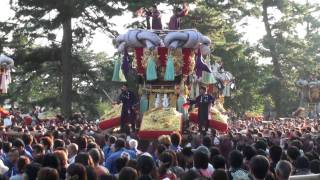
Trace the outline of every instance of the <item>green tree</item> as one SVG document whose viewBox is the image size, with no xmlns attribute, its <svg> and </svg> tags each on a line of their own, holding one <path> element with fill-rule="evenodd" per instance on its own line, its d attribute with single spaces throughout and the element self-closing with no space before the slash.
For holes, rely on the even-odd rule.
<svg viewBox="0 0 320 180">
<path fill-rule="evenodd" d="M 211 54 L 211 59 L 214 60 L 219 59 L 223 60 L 226 70 L 231 72 L 235 76 L 237 88 L 232 98 L 226 98 L 225 106 L 232 109 L 239 115 L 243 114 L 248 110 L 261 112 L 263 109 L 263 97 L 260 92 L 264 84 L 265 76 L 265 71 L 258 66 L 257 62 L 257 58 L 253 56 L 254 50 L 248 44 L 241 41 L 241 34 L 237 33 L 235 27 L 236 25 L 246 14 L 241 11 L 234 11 L 234 8 L 242 7 L 243 4 L 239 3 L 229 4 L 224 4 L 220 2 L 214 2 L 211 4 L 201 2 L 197 4 L 197 8 L 190 12 L 191 13 L 187 17 L 183 19 L 183 28 L 195 28 L 204 34 L 210 37 L 214 45 L 214 49 Z"/>
<path fill-rule="evenodd" d="M 16 12 L 15 17 L 19 19 L 27 33 L 31 36 L 35 38 L 46 36 L 51 39 L 55 39 L 55 34 L 51 33 L 52 30 L 58 29 L 62 26 L 63 35 L 61 43 L 62 81 L 62 87 L 61 108 L 64 115 L 68 117 L 71 115 L 72 109 L 72 84 L 73 72 L 74 70 L 72 66 L 74 59 L 72 56 L 73 48 L 73 44 L 78 40 L 80 41 L 98 27 L 110 33 L 115 33 L 111 29 L 112 24 L 107 19 L 113 16 L 120 15 L 124 10 L 120 8 L 122 1 L 106 1 L 94 0 L 90 1 L 74 0 L 12 0 L 11 2 L 12 7 Z"/>
</svg>

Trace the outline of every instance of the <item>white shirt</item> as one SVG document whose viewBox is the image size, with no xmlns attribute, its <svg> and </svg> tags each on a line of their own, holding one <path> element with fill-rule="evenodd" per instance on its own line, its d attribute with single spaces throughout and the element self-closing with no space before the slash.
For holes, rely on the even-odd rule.
<svg viewBox="0 0 320 180">
<path fill-rule="evenodd" d="M 73 164 L 75 161 L 75 159 L 76 155 L 72 156 L 72 157 L 68 159 L 69 164 Z"/>
</svg>

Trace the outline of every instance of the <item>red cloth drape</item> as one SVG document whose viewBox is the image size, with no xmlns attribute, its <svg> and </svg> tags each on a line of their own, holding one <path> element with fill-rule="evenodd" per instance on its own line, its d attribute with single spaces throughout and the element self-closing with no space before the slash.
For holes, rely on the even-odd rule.
<svg viewBox="0 0 320 180">
<path fill-rule="evenodd" d="M 182 49 L 183 59 L 183 64 L 182 71 L 183 75 L 189 75 L 189 74 L 191 71 L 190 67 L 191 61 L 191 56 L 190 58 L 192 51 L 192 49 L 190 48 L 184 48 Z"/>
<path fill-rule="evenodd" d="M 161 67 L 166 67 L 167 57 L 168 52 L 168 48 L 164 47 L 158 47 L 158 52 L 159 58 L 158 60 Z"/>
<path fill-rule="evenodd" d="M 142 62 L 143 56 L 143 48 L 135 48 L 135 54 L 137 66 L 137 70 L 138 74 L 143 75 L 145 72 L 145 68 Z"/>
</svg>

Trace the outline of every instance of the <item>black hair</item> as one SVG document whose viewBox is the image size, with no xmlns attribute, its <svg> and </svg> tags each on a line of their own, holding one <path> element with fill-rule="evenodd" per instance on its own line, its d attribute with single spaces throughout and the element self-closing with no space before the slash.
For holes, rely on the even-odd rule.
<svg viewBox="0 0 320 180">
<path fill-rule="evenodd" d="M 186 173 L 182 175 L 181 180 L 193 180 L 198 178 L 201 177 L 201 176 L 197 170 L 191 169 L 190 170 L 186 172 Z"/>
<path fill-rule="evenodd" d="M 37 174 L 41 167 L 41 164 L 34 162 L 32 163 L 27 165 L 25 171 L 25 173 L 28 178 L 28 180 L 36 180 L 37 178 Z"/>
<path fill-rule="evenodd" d="M 2 146 L 3 151 L 6 153 L 8 153 L 12 147 L 12 143 L 10 142 L 4 142 Z"/>
<path fill-rule="evenodd" d="M 310 169 L 311 173 L 315 174 L 319 174 L 320 172 L 320 160 L 314 159 L 316 160 L 312 160 L 310 163 Z"/>
<path fill-rule="evenodd" d="M 56 169 L 60 169 L 60 163 L 59 159 L 56 155 L 52 154 L 46 154 L 45 156 L 44 154 L 42 165 L 44 167 L 48 167 Z"/>
<path fill-rule="evenodd" d="M 198 151 L 199 152 L 195 152 L 194 155 L 194 167 L 197 169 L 207 169 L 208 167 L 209 159 L 208 155 L 202 152 Z"/>
<path fill-rule="evenodd" d="M 115 143 L 115 149 L 118 150 L 125 147 L 125 140 L 121 138 L 118 138 Z"/>
<path fill-rule="evenodd" d="M 55 149 L 59 147 L 65 147 L 65 142 L 61 139 L 55 139 L 53 148 Z"/>
<path fill-rule="evenodd" d="M 25 145 L 31 145 L 33 140 L 33 139 L 32 135 L 24 133 L 22 136 L 22 139 Z"/>
<path fill-rule="evenodd" d="M 243 156 L 241 152 L 237 150 L 233 150 L 229 155 L 229 162 L 231 167 L 236 168 L 240 168 L 242 166 L 243 162 Z"/>
<path fill-rule="evenodd" d="M 220 169 L 218 168 L 224 169 L 226 164 L 225 159 L 222 155 L 217 155 L 213 157 L 212 160 L 212 164 L 215 170 L 216 169 Z"/>
<path fill-rule="evenodd" d="M 269 162 L 267 158 L 264 156 L 258 155 L 254 157 L 253 157 L 250 162 L 250 170 L 254 177 L 258 178 L 259 179 L 264 179 L 266 177 L 269 170 Z"/>
<path fill-rule="evenodd" d="M 101 158 L 99 150 L 96 148 L 92 148 L 91 150 L 90 148 L 89 155 L 90 155 L 92 159 L 95 164 L 99 163 Z"/>
<path fill-rule="evenodd" d="M 248 161 L 250 161 L 252 157 L 254 157 L 257 153 L 254 147 L 247 145 L 248 146 L 244 146 L 243 150 L 243 154 L 244 158 Z"/>
<path fill-rule="evenodd" d="M 152 157 L 145 155 L 140 156 L 137 160 L 137 165 L 139 172 L 143 175 L 149 175 L 151 173 L 155 166 L 154 162 L 152 158 Z"/>
<path fill-rule="evenodd" d="M 87 143 L 87 138 L 83 136 L 81 136 L 76 139 L 76 143 L 78 146 L 79 151 L 84 150 L 86 150 L 88 142 Z"/>
<path fill-rule="evenodd" d="M 13 147 L 19 148 L 20 147 L 24 147 L 25 145 L 23 141 L 19 138 L 18 138 L 14 140 L 12 146 L 13 144 Z"/>
<path fill-rule="evenodd" d="M 267 147 L 267 143 L 265 141 L 261 140 L 260 140 L 258 141 L 254 144 L 254 145 L 257 150 L 262 149 L 264 151 L 266 151 Z"/>
<path fill-rule="evenodd" d="M 129 167 L 125 167 L 123 168 L 122 168 L 119 174 L 119 176 L 118 180 L 134 180 L 138 179 L 138 175 L 136 170 L 133 168 Z"/>
<path fill-rule="evenodd" d="M 296 168 L 299 169 L 309 169 L 310 166 L 309 159 L 304 156 L 301 156 L 297 158 L 296 163 Z"/>
<path fill-rule="evenodd" d="M 181 135 L 179 133 L 175 132 L 170 135 L 171 143 L 174 145 L 178 146 L 181 142 Z"/>
<path fill-rule="evenodd" d="M 270 158 L 272 159 L 273 163 L 277 163 L 281 158 L 282 152 L 282 148 L 279 146 L 273 145 L 275 146 L 272 146 L 269 150 Z"/>
<path fill-rule="evenodd" d="M 298 159 L 297 158 L 300 156 L 300 152 L 298 148 L 294 146 L 292 146 L 288 148 L 287 153 L 287 154 L 289 157 L 290 158 L 294 161 Z"/>
<path fill-rule="evenodd" d="M 205 136 L 202 141 L 203 141 L 202 144 L 208 148 L 211 148 L 212 144 L 212 140 L 209 136 Z"/>
<path fill-rule="evenodd" d="M 173 162 L 173 158 L 172 154 L 171 154 L 168 152 L 163 152 L 159 157 L 159 159 L 162 163 L 159 168 L 159 172 L 160 176 L 163 176 L 167 171 Z"/>
<path fill-rule="evenodd" d="M 97 180 L 98 178 L 98 176 L 96 172 L 93 167 L 89 166 L 86 166 L 87 180 Z"/>
<path fill-rule="evenodd" d="M 226 171 L 221 169 L 216 169 L 212 175 L 212 180 L 229 180 L 229 179 L 228 175 Z"/>
<path fill-rule="evenodd" d="M 115 163 L 117 171 L 118 172 L 120 172 L 121 169 L 126 166 L 127 161 L 128 163 L 128 158 L 124 157 L 118 157 L 120 158 L 116 159 Z"/>
</svg>

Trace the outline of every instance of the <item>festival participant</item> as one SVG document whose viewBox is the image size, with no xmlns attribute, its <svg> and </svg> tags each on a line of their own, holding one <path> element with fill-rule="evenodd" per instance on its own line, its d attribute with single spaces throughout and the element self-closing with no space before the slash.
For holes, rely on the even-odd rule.
<svg viewBox="0 0 320 180">
<path fill-rule="evenodd" d="M 14 148 L 13 148 L 9 151 L 8 156 L 9 162 L 8 166 L 9 170 L 5 173 L 5 177 L 6 176 L 10 178 L 12 176 L 16 175 L 18 172 L 17 168 L 17 164 L 19 157 L 19 153 L 18 149 Z"/>
<path fill-rule="evenodd" d="M 162 29 L 161 14 L 159 10 L 158 10 L 156 5 L 153 5 L 150 11 L 147 11 L 146 14 L 148 17 L 152 17 L 152 29 L 159 30 L 161 30 Z"/>
<path fill-rule="evenodd" d="M 178 30 L 180 29 L 181 21 L 181 17 L 183 17 L 187 15 L 189 11 L 189 7 L 187 3 L 186 2 L 183 6 L 183 9 L 179 8 L 175 8 L 174 10 L 174 14 L 171 17 L 169 23 L 169 30 Z"/>
<path fill-rule="evenodd" d="M 127 130 L 125 131 L 126 122 L 130 121 L 131 125 L 132 131 L 135 132 L 135 123 L 136 117 L 134 109 L 134 105 L 136 104 L 136 97 L 132 91 L 128 90 L 128 85 L 124 84 L 121 89 L 122 92 L 121 93 L 119 97 L 117 102 L 113 104 L 118 104 L 122 103 L 121 120 L 120 118 L 121 127 L 120 131 L 122 132 L 126 132 L 127 136 L 128 134 L 129 136 L 130 130 Z"/>
<path fill-rule="evenodd" d="M 115 174 L 119 172 L 116 167 L 116 160 L 120 158 L 121 157 L 125 157 L 128 159 L 135 159 L 136 157 L 136 156 L 135 152 L 131 151 L 132 150 L 127 150 L 125 147 L 125 140 L 121 138 L 120 138 L 116 140 L 115 145 L 115 152 L 112 153 L 106 160 L 105 165 L 108 169 L 111 174 Z"/>
<path fill-rule="evenodd" d="M 194 100 L 189 100 L 190 104 L 196 104 L 197 108 L 198 106 L 198 111 L 199 129 L 201 133 L 202 131 L 202 134 L 206 134 L 207 130 L 208 132 L 209 124 L 209 114 L 211 106 L 214 102 L 214 98 L 211 95 L 207 94 L 207 90 L 206 87 L 201 87 L 200 90 L 200 95 Z M 205 131 L 203 131 L 203 126 L 205 127 Z"/>
</svg>

